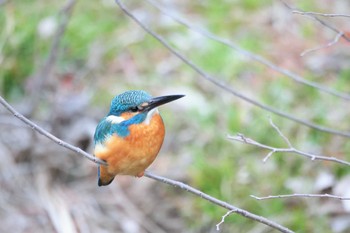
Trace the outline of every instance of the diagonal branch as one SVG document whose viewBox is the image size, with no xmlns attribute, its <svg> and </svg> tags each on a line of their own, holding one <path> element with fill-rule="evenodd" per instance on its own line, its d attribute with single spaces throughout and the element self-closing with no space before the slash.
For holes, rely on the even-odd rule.
<svg viewBox="0 0 350 233">
<path fill-rule="evenodd" d="M 195 32 L 199 34 L 212 40 L 222 44 L 237 51 L 248 58 L 268 67 L 273 70 L 281 74 L 282 74 L 298 83 L 300 83 L 317 89 L 321 91 L 346 100 L 350 100 L 350 95 L 346 93 L 338 91 L 328 87 L 305 79 L 301 76 L 288 70 L 278 66 L 270 61 L 261 56 L 260 56 L 242 48 L 237 44 L 229 40 L 219 37 L 204 29 L 195 26 L 186 20 L 171 13 L 167 10 L 160 6 L 152 0 L 145 0 L 148 2 L 154 7 L 158 9 L 162 14 L 166 15 L 178 23 Z M 337 42 L 330 43 L 326 46 L 328 47 Z"/>
<path fill-rule="evenodd" d="M 296 13 L 307 16 L 315 20 L 327 28 L 333 31 L 338 34 L 341 34 L 341 37 L 347 41 L 350 42 L 350 38 L 343 32 L 326 22 L 321 19 L 318 17 L 317 16 L 318 14 L 307 12 L 305 12 L 301 10 L 295 8 L 291 6 L 286 2 L 284 0 L 280 0 L 284 6 L 290 10 L 294 13 Z"/>
<path fill-rule="evenodd" d="M 232 88 L 227 84 L 218 80 L 201 69 L 191 61 L 171 46 L 163 37 L 156 33 L 145 24 L 136 17 L 118 0 L 116 2 L 122 11 L 139 25 L 143 29 L 158 41 L 172 53 L 182 61 L 189 66 L 203 78 L 217 86 L 223 90 L 230 93 L 235 96 L 243 100 L 260 108 L 273 113 L 280 116 L 304 125 L 306 126 L 320 131 L 337 135 L 344 137 L 350 137 L 350 132 L 348 132 L 337 130 L 310 122 L 299 118 L 279 110 L 252 99 L 246 96 Z"/>
<path fill-rule="evenodd" d="M 220 206 L 245 217 L 264 224 L 285 233 L 292 233 L 294 232 L 285 227 L 265 218 L 261 216 L 256 215 L 247 211 L 236 207 L 228 203 L 215 198 L 207 194 L 184 183 L 166 178 L 161 176 L 156 175 L 148 171 L 146 171 L 144 176 L 163 183 L 168 184 L 173 186 L 184 190 L 200 197 L 216 205 Z M 70 144 L 62 140 L 51 134 L 18 112 L 0 96 L 0 103 L 10 112 L 16 117 L 32 128 L 34 130 L 48 138 L 61 146 L 73 151 L 78 154 L 82 155 L 88 159 L 98 164 L 106 165 L 105 162 Z"/>
<path fill-rule="evenodd" d="M 17 111 L 8 103 L 0 96 L 0 104 L 1 104 L 10 112 L 17 118 L 23 122 L 37 132 L 53 141 L 59 145 L 68 149 L 83 156 L 92 161 L 98 164 L 104 165 L 108 165 L 105 162 L 87 153 L 81 149 L 70 144 L 62 140 L 51 134 L 30 120 L 21 114 Z"/>
<path fill-rule="evenodd" d="M 227 216 L 232 213 L 236 213 L 242 216 L 250 219 L 264 224 L 282 232 L 294 232 L 287 228 L 280 225 L 265 218 L 261 216 L 256 215 L 245 210 L 241 209 L 221 200 L 217 199 L 190 186 L 184 183 L 177 181 L 172 180 L 167 178 L 156 175 L 146 171 L 145 176 L 150 178 L 173 186 L 184 190 L 202 198 L 214 204 L 222 207 L 229 210 L 229 214 L 228 213 L 225 217 Z M 221 223 L 217 225 L 217 229 L 218 229 Z"/>
<path fill-rule="evenodd" d="M 315 48 L 309 49 L 306 50 L 301 53 L 300 56 L 304 56 L 309 53 L 312 52 L 322 49 L 330 47 L 337 43 L 344 33 L 343 32 L 339 32 L 332 41 L 324 45 L 319 46 Z"/>
<path fill-rule="evenodd" d="M 271 125 L 278 133 L 287 144 L 289 148 L 278 148 L 266 145 L 258 142 L 252 139 L 246 137 L 242 134 L 238 134 L 235 136 L 228 135 L 228 139 L 241 142 L 247 144 L 253 145 L 258 147 L 261 148 L 270 150 L 270 151 L 265 157 L 262 162 L 265 162 L 275 153 L 279 152 L 292 153 L 300 155 L 311 159 L 312 161 L 317 160 L 333 162 L 338 163 L 344 165 L 350 166 L 350 162 L 343 160 L 337 158 L 332 156 L 316 155 L 312 153 L 302 151 L 298 149 L 297 149 L 292 145 L 287 137 L 283 135 L 283 134 L 277 126 L 273 123 L 271 119 L 270 118 L 270 123 Z"/>
</svg>

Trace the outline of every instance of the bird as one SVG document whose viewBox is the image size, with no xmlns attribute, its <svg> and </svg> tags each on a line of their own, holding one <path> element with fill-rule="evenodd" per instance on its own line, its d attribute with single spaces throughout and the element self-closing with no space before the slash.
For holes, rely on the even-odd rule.
<svg viewBox="0 0 350 233">
<path fill-rule="evenodd" d="M 114 179 L 116 175 L 128 175 L 138 177 L 144 176 L 145 169 L 149 167 L 155 159 L 162 145 L 165 134 L 165 127 L 162 118 L 159 113 L 158 107 L 162 105 L 178 99 L 184 97 L 184 95 L 170 95 L 153 97 L 145 91 L 141 90 L 130 90 L 116 96 L 112 99 L 109 112 L 97 125 L 94 135 L 94 156 L 104 161 L 108 165 L 98 165 L 98 186 L 105 186 L 110 184 Z"/>
</svg>

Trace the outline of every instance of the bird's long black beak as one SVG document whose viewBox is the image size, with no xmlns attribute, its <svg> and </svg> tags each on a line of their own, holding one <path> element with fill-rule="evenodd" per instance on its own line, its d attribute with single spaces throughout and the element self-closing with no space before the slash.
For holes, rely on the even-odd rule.
<svg viewBox="0 0 350 233">
<path fill-rule="evenodd" d="M 150 100 L 142 105 L 143 111 L 150 111 L 150 110 L 159 106 L 170 102 L 176 100 L 185 96 L 186 95 L 169 95 L 167 96 L 163 96 L 155 97 Z"/>
</svg>

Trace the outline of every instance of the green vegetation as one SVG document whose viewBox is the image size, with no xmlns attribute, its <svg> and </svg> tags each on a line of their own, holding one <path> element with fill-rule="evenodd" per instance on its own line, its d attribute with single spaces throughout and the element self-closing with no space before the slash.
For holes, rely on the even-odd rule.
<svg viewBox="0 0 350 233">
<path fill-rule="evenodd" d="M 276 221 L 298 232 L 332 232 L 331 220 L 337 213 L 327 209 L 323 215 L 316 210 L 320 207 L 329 208 L 319 199 L 279 199 L 260 201 L 253 199 L 250 195 L 263 196 L 302 192 L 307 193 L 324 192 L 313 188 L 320 172 L 329 171 L 338 181 L 349 173 L 347 167 L 339 164 L 313 161 L 299 155 L 276 153 L 265 163 L 261 161 L 270 151 L 228 140 L 225 135 L 240 133 L 261 143 L 279 148 L 288 146 L 269 123 L 269 116 L 296 148 L 309 152 L 335 156 L 350 161 L 350 140 L 316 131 L 258 108 L 224 91 L 205 80 L 187 66 L 183 64 L 161 45 L 122 13 L 116 6 L 106 1 L 81 1 L 76 4 L 60 45 L 52 79 L 59 83 L 65 74 L 72 73 L 78 87 L 93 95 L 90 105 L 91 109 L 86 109 L 86 115 L 96 116 L 90 112 L 99 107 L 105 109 L 112 95 L 127 89 L 145 89 L 155 95 L 185 91 L 188 99 L 197 94 L 202 98 L 164 109 L 164 117 L 170 137 L 174 139 L 162 156 L 174 158 L 185 154 L 190 162 L 177 164 L 175 159 L 173 163 L 163 166 L 174 166 L 183 173 L 190 184 L 208 194 L 254 213 Z M 349 129 L 349 108 L 339 99 L 293 81 L 247 58 L 226 46 L 191 33 L 184 27 L 176 25 L 160 13 L 148 14 L 144 3 L 127 2 L 138 16 L 199 66 L 241 93 L 275 108 L 306 120 L 336 129 Z M 246 1 L 210 1 L 182 3 L 182 7 L 174 8 L 186 17 L 189 11 L 194 23 L 206 28 L 219 36 L 232 40 L 247 50 L 265 57 L 280 66 L 311 80 L 341 91 L 349 91 L 350 67 L 338 67 L 315 72 L 307 66 L 308 56 L 303 60 L 299 55 L 303 50 L 316 47 L 329 40 L 322 27 L 299 16 L 294 16 L 277 30 L 278 16 L 271 8 L 272 3 L 284 9 L 279 2 L 250 0 Z M 60 24 L 62 1 L 39 1 L 10 1 L 0 6 L 0 77 L 0 93 L 10 100 L 20 102 L 26 98 L 26 89 L 49 55 L 53 36 L 46 38 L 38 34 L 38 25 L 49 16 Z M 180 195 L 191 207 L 184 208 L 178 203 L 177 210 L 180 218 L 192 232 L 208 232 L 220 221 L 226 210 L 181 191 Z M 230 215 L 222 226 L 225 232 L 263 232 L 256 223 L 236 215 Z M 319 10 L 326 1 L 300 1 L 297 7 L 314 11 Z M 332 48 L 312 53 L 311 58 L 325 53 L 327 58 L 339 52 Z M 168 193 L 170 199 L 180 194 Z M 328 74 L 331 80 L 325 80 Z"/>
</svg>

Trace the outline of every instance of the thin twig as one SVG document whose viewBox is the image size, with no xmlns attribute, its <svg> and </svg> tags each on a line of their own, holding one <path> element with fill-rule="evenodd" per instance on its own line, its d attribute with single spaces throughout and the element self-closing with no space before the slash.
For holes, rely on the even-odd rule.
<svg viewBox="0 0 350 233">
<path fill-rule="evenodd" d="M 290 141 L 281 131 L 274 123 L 271 117 L 269 117 L 269 122 L 270 124 L 276 131 L 280 136 L 286 143 L 291 149 L 293 147 Z"/>
<path fill-rule="evenodd" d="M 145 24 L 142 22 L 135 16 L 118 0 L 116 2 L 122 11 L 139 25 L 143 29 L 158 41 L 172 53 L 199 74 L 201 77 L 217 86 L 223 90 L 224 90 L 239 98 L 244 100 L 260 108 L 275 114 L 296 122 L 317 130 L 328 133 L 345 137 L 350 137 L 350 132 L 346 132 L 319 125 L 296 117 L 271 107 L 260 102 L 254 100 L 246 96 L 235 90 L 225 83 L 220 81 L 207 73 L 194 64 L 194 63 L 187 58 L 171 46 L 163 37 L 156 33 Z"/>
<path fill-rule="evenodd" d="M 312 161 L 317 160 L 327 161 L 332 162 L 338 163 L 344 165 L 350 166 L 350 162 L 336 158 L 336 157 L 320 155 L 316 155 L 312 153 L 305 152 L 297 149 L 291 144 L 287 137 L 283 135 L 283 134 L 277 126 L 273 123 L 271 119 L 270 118 L 270 123 L 271 125 L 278 133 L 288 145 L 290 147 L 286 148 L 277 148 L 260 143 L 250 138 L 245 137 L 243 134 L 239 133 L 235 136 L 228 135 L 228 139 L 238 141 L 247 144 L 270 150 L 270 152 L 264 157 L 263 162 L 266 162 L 273 154 L 278 152 L 291 153 L 297 154 L 311 159 Z"/>
<path fill-rule="evenodd" d="M 350 38 L 343 32 L 326 22 L 322 20 L 314 14 L 303 14 L 306 16 L 311 18 L 315 20 L 327 28 L 333 31 L 338 34 L 342 34 L 341 37 L 347 41 L 350 42 Z M 301 10 L 291 6 L 286 2 L 284 0 L 280 0 L 284 6 L 293 12 L 297 11 L 298 12 L 305 12 Z"/>
<path fill-rule="evenodd" d="M 270 61 L 261 56 L 260 56 L 242 48 L 237 44 L 229 40 L 219 37 L 204 29 L 197 27 L 193 25 L 189 22 L 182 18 L 171 13 L 167 10 L 160 6 L 159 3 L 156 3 L 152 0 L 145 0 L 148 2 L 154 7 L 158 9 L 162 14 L 166 15 L 178 23 L 199 34 L 212 40 L 222 44 L 233 49 L 237 51 L 248 58 L 268 67 L 273 70 L 290 78 L 296 82 L 315 88 L 321 91 L 346 100 L 350 100 L 350 95 L 346 93 L 338 91 L 328 87 L 305 79 L 301 76 L 288 70 L 278 66 Z"/>
<path fill-rule="evenodd" d="M 326 194 L 296 194 L 278 195 L 272 195 L 261 197 L 260 197 L 253 195 L 249 195 L 253 198 L 259 200 L 263 200 L 281 198 L 331 198 L 341 200 L 343 201 L 350 200 L 350 197 L 343 197 L 330 194 Z"/>
<path fill-rule="evenodd" d="M 264 224 L 282 232 L 294 232 L 289 229 L 263 217 L 258 215 L 256 215 L 245 210 L 241 209 L 221 200 L 217 199 L 186 184 L 178 181 L 173 180 L 153 174 L 147 171 L 145 173 L 146 178 L 147 177 L 181 189 L 191 193 L 204 199 L 214 204 L 222 207 L 231 211 L 231 213 L 236 213 L 244 217 Z"/>
<path fill-rule="evenodd" d="M 21 114 L 17 111 L 8 103 L 0 96 L 0 104 L 1 104 L 10 112 L 17 118 L 23 122 L 34 130 L 53 141 L 59 145 L 68 149 L 83 156 L 92 161 L 98 164 L 104 165 L 108 165 L 103 161 L 87 153 L 81 149 L 70 144 L 62 140 L 51 134 L 30 120 Z"/>
<path fill-rule="evenodd" d="M 216 230 L 219 231 L 220 229 L 220 225 L 224 223 L 226 217 L 227 217 L 233 213 L 233 210 L 229 210 L 224 216 L 223 214 L 221 221 L 217 224 L 216 225 Z"/>
<path fill-rule="evenodd" d="M 309 53 L 312 52 L 326 48 L 330 47 L 337 43 L 342 36 L 343 34 L 343 32 L 339 32 L 341 33 L 338 33 L 334 39 L 330 42 L 325 45 L 322 45 L 315 48 L 309 49 L 306 50 L 301 53 L 300 56 L 304 56 Z"/>
<path fill-rule="evenodd" d="M 293 10 L 292 13 L 304 15 L 314 15 L 326 17 L 345 17 L 350 18 L 350 15 L 348 14 L 341 14 L 333 13 L 335 14 L 328 13 L 312 12 L 308 12 L 296 10 Z"/>
</svg>

